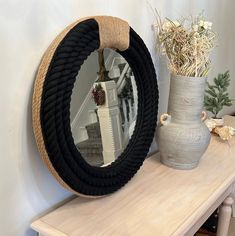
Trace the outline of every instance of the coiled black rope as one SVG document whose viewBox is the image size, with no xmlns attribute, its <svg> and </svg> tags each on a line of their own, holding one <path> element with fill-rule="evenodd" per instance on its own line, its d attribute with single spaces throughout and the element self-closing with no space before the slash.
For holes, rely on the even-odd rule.
<svg viewBox="0 0 235 236">
<path fill-rule="evenodd" d="M 133 29 L 130 29 L 130 45 L 128 49 L 124 51 L 118 51 L 128 62 L 133 71 L 136 82 L 138 95 L 138 113 L 134 132 L 126 148 L 117 160 L 110 165 L 105 167 L 94 167 L 89 165 L 83 158 L 75 146 L 71 131 L 70 120 L 70 104 L 72 91 L 76 77 L 81 66 L 90 54 L 99 48 L 99 30 L 97 22 L 93 19 L 89 19 L 78 24 L 68 32 L 57 48 L 50 63 L 43 86 L 40 114 L 42 132 L 46 150 L 51 163 L 62 180 L 76 192 L 81 194 L 93 196 L 99 196 L 111 193 L 117 190 L 129 181 L 138 170 L 142 164 L 147 154 L 153 138 L 156 124 L 158 107 L 158 90 L 156 76 L 151 57 L 142 39 L 137 35 Z"/>
</svg>

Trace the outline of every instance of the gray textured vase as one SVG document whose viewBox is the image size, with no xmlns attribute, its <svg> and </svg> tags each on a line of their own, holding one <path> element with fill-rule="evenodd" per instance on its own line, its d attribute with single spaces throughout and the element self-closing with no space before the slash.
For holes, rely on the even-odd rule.
<svg viewBox="0 0 235 236">
<path fill-rule="evenodd" d="M 158 127 L 157 132 L 157 141 L 159 146 L 161 162 L 166 165 L 178 169 L 191 169 L 197 166 L 201 157 L 206 150 L 209 144 L 211 135 L 203 121 L 202 114 L 206 115 L 202 111 L 203 107 L 204 93 L 206 82 L 206 78 L 200 78 L 171 75 L 170 90 L 168 106 L 168 114 L 163 114 L 161 117 L 161 123 Z"/>
</svg>

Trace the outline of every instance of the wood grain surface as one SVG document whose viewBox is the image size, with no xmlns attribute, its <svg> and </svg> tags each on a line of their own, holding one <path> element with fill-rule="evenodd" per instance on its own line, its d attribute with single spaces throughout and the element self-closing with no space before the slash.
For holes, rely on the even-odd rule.
<svg viewBox="0 0 235 236">
<path fill-rule="evenodd" d="M 192 227 L 205 216 L 214 203 L 221 204 L 217 201 L 228 189 L 235 180 L 235 136 L 229 142 L 224 142 L 214 135 L 208 149 L 202 158 L 198 167 L 192 170 L 178 170 L 172 169 L 160 163 L 158 154 L 153 155 L 145 161 L 143 166 L 136 176 L 123 188 L 114 194 L 98 199 L 86 199 L 78 197 L 34 222 L 30 226 L 43 235 L 52 236 L 56 235 L 85 236 L 150 236 L 154 235 L 161 236 L 165 236 L 174 235 L 178 236 L 187 235 L 193 235 L 188 233 Z M 226 116 L 224 121 L 235 127 L 235 118 Z"/>
</svg>

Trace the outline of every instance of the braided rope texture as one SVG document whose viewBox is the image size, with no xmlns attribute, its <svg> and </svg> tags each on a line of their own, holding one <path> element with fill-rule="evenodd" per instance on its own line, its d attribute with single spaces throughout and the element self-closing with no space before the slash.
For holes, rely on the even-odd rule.
<svg viewBox="0 0 235 236">
<path fill-rule="evenodd" d="M 129 33 L 130 40 L 128 49 L 121 51 L 117 50 L 127 61 L 132 69 L 135 77 L 138 95 L 138 111 L 135 129 L 131 138 L 126 148 L 116 161 L 105 167 L 95 167 L 91 166 L 84 160 L 74 144 L 70 124 L 70 108 L 71 96 L 76 77 L 80 68 L 89 55 L 94 51 L 98 49 L 100 45 L 99 32 L 99 25 L 95 19 L 87 19 L 76 24 L 69 30 L 58 44 L 54 51 L 52 56 L 48 62 L 45 78 L 43 81 L 41 96 L 33 96 L 33 116 L 34 132 L 39 150 L 47 167 L 56 178 L 64 187 L 80 196 L 93 197 L 97 197 L 112 193 L 120 188 L 128 182 L 138 170 L 142 164 L 147 154 L 153 138 L 157 120 L 158 102 L 158 90 L 156 76 L 153 64 L 149 52 L 141 38 L 140 38 L 131 27 Z M 38 93 L 38 86 L 34 86 L 34 94 Z"/>
</svg>

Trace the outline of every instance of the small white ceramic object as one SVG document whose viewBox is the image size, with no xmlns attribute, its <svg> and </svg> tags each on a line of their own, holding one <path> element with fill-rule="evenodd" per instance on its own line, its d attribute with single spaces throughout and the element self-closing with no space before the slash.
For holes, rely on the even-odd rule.
<svg viewBox="0 0 235 236">
<path fill-rule="evenodd" d="M 224 118 L 211 118 L 211 120 L 213 120 L 215 122 L 216 126 L 223 126 L 224 124 Z"/>
</svg>

